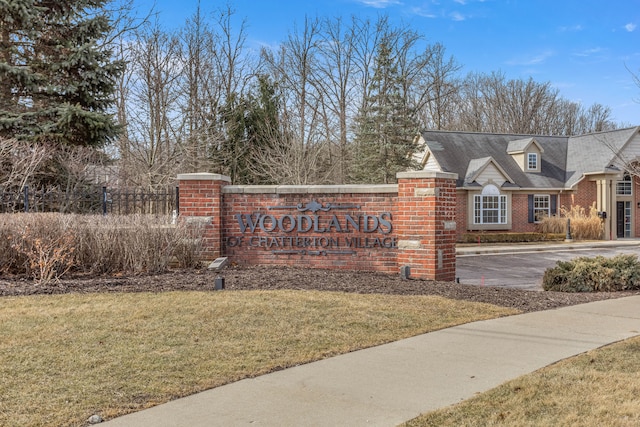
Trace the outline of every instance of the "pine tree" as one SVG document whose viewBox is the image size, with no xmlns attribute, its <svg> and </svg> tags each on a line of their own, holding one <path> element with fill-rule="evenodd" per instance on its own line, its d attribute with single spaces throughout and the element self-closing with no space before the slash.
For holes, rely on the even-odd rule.
<svg viewBox="0 0 640 427">
<path fill-rule="evenodd" d="M 388 42 L 383 41 L 378 48 L 373 77 L 365 100 L 356 120 L 356 133 L 353 147 L 355 151 L 352 156 L 355 160 L 353 167 L 351 181 L 361 183 L 396 183 L 395 173 L 410 169 L 415 166 L 412 156 L 419 147 L 415 139 L 418 133 L 418 128 L 415 112 L 402 92 L 402 76 L 393 62 L 392 50 Z"/>
<path fill-rule="evenodd" d="M 239 184 L 272 184 L 271 180 L 263 175 L 252 166 L 256 159 L 256 151 L 262 153 L 272 151 L 279 152 L 284 149 L 279 119 L 279 100 L 275 84 L 266 76 L 260 74 L 257 78 L 257 85 L 249 93 L 232 97 L 222 111 L 225 139 L 224 146 L 219 154 L 223 159 L 224 171 L 232 178 L 232 182 Z"/>
<path fill-rule="evenodd" d="M 123 70 L 123 63 L 112 60 L 111 50 L 102 44 L 106 35 L 111 29 L 111 23 L 105 10 L 106 0 L 0 0 L 0 137 L 11 137 L 36 141 L 49 141 L 57 144 L 101 146 L 117 135 L 118 129 L 112 114 L 108 113 L 114 101 L 115 79 Z"/>
</svg>

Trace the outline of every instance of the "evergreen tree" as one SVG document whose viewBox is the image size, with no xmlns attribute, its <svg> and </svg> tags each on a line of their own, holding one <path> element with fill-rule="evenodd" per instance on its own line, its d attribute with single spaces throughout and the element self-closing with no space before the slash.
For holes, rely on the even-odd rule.
<svg viewBox="0 0 640 427">
<path fill-rule="evenodd" d="M 395 173 L 410 169 L 416 166 L 412 156 L 418 148 L 416 137 L 419 132 L 415 111 L 409 104 L 406 96 L 402 93 L 403 77 L 394 64 L 391 46 L 387 41 L 382 41 L 378 48 L 373 77 L 369 86 L 366 97 L 356 119 L 356 126 L 353 157 L 355 160 L 351 180 L 360 183 L 396 183 Z"/>
<path fill-rule="evenodd" d="M 279 118 L 279 100 L 275 85 L 265 75 L 259 75 L 257 79 L 257 86 L 245 96 L 232 96 L 222 111 L 225 139 L 220 155 L 223 160 L 224 171 L 232 178 L 232 182 L 239 184 L 273 184 L 272 180 L 262 173 L 261 167 L 254 167 L 257 158 L 261 158 L 260 154 L 267 152 L 280 152 L 284 150 Z"/>
<path fill-rule="evenodd" d="M 118 128 L 109 110 L 114 101 L 115 79 L 123 71 L 123 63 L 112 60 L 111 49 L 101 44 L 112 26 L 104 7 L 108 0 L 0 0 L 0 137 L 13 137 L 35 141 L 51 141 L 57 144 L 101 146 L 117 135 Z"/>
</svg>

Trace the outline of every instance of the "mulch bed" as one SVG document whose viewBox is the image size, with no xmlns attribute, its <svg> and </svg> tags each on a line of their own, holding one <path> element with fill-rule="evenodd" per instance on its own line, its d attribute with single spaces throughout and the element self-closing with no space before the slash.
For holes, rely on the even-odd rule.
<svg viewBox="0 0 640 427">
<path fill-rule="evenodd" d="M 215 291 L 215 278 L 219 276 L 225 279 L 225 291 L 292 289 L 404 295 L 436 295 L 453 299 L 483 302 L 516 309 L 526 312 L 538 311 L 602 300 L 640 294 L 640 290 L 609 293 L 572 293 L 533 291 L 412 279 L 404 280 L 398 275 L 389 275 L 380 273 L 284 267 L 255 266 L 251 267 L 229 267 L 218 273 L 206 270 L 173 270 L 166 273 L 153 275 L 78 277 L 65 278 L 46 285 L 37 285 L 31 280 L 20 278 L 0 278 L 0 296 L 77 293 L 124 292 Z"/>
</svg>

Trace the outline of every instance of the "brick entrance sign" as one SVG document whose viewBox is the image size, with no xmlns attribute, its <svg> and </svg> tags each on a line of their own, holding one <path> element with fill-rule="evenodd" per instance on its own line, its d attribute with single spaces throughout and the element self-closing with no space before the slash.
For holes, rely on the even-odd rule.
<svg viewBox="0 0 640 427">
<path fill-rule="evenodd" d="M 258 264 L 271 264 L 333 269 L 372 270 L 388 273 L 399 273 L 402 267 L 409 267 L 411 277 L 447 281 L 455 280 L 456 202 L 455 174 L 425 171 L 398 173 L 398 185 L 372 185 L 254 186 L 232 185 L 229 178 L 223 175 L 202 173 L 178 175 L 180 199 L 180 220 L 202 222 L 205 226 L 203 260 L 211 260 L 223 255 L 239 265 Z"/>
</svg>

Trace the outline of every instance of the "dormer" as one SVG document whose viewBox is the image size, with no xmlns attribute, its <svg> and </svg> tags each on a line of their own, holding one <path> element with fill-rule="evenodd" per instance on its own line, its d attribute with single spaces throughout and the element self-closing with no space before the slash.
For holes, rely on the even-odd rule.
<svg viewBox="0 0 640 427">
<path fill-rule="evenodd" d="M 541 145 L 532 137 L 528 138 L 510 141 L 507 148 L 507 153 L 512 156 L 512 157 L 524 172 L 541 172 L 541 156 L 544 151 Z"/>
</svg>

